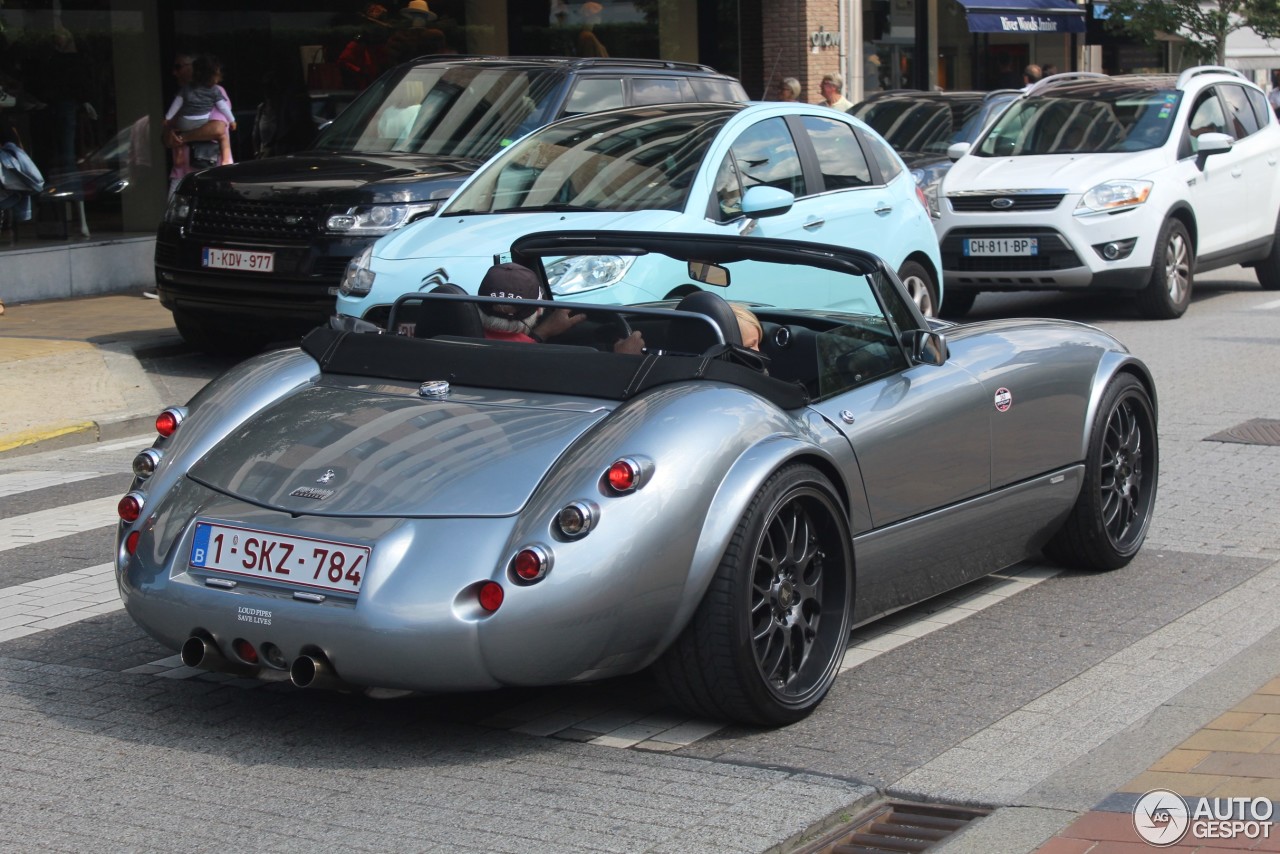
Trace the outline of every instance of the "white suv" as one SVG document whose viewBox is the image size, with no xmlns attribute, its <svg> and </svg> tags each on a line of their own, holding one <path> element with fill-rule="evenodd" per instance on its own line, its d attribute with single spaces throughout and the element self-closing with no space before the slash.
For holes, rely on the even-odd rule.
<svg viewBox="0 0 1280 854">
<path fill-rule="evenodd" d="M 1111 76 L 1081 72 L 1046 77 L 1011 105 L 975 144 L 957 143 L 948 153 L 958 160 L 934 192 L 931 205 L 941 246 L 946 292 L 943 314 L 954 317 L 967 311 L 979 291 L 1088 288 L 1133 293 L 1143 316 L 1158 319 L 1179 318 L 1189 305 L 1195 272 L 1237 264 L 1254 267 L 1263 289 L 1280 289 L 1280 252 L 1277 235 L 1280 218 L 1280 127 L 1262 90 L 1231 69 L 1205 66 L 1190 69 L 1179 75 Z"/>
</svg>

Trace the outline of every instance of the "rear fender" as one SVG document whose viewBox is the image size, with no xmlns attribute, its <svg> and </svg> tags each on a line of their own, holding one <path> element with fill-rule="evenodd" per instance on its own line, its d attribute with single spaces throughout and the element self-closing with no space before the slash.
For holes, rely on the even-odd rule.
<svg viewBox="0 0 1280 854">
<path fill-rule="evenodd" d="M 840 466 L 825 450 L 796 437 L 775 435 L 765 438 L 740 455 L 724 478 L 706 513 L 689 569 L 685 589 L 679 600 L 680 604 L 653 655 L 654 660 L 667 649 L 689 622 L 700 603 L 743 516 L 759 489 L 770 476 L 789 462 L 803 460 L 815 464 L 827 474 L 848 517 L 849 487 L 839 477 Z M 861 485 L 857 485 L 854 495 L 861 496 Z"/>
<path fill-rule="evenodd" d="M 167 439 L 158 439 L 154 446 L 163 452 L 163 457 L 152 476 L 138 487 L 147 497 L 148 515 L 159 505 L 159 501 L 185 474 L 192 465 L 246 420 L 273 402 L 318 379 L 320 372 L 316 361 L 299 349 L 293 348 L 263 354 L 234 366 L 197 393 L 187 405 L 188 414 L 176 432 Z"/>
</svg>

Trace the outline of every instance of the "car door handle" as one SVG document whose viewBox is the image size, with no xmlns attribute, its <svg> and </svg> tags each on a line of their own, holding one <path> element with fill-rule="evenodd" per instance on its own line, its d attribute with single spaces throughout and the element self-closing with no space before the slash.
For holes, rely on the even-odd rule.
<svg viewBox="0 0 1280 854">
<path fill-rule="evenodd" d="M 813 218 L 806 221 L 802 226 L 805 230 L 814 230 L 821 227 L 825 224 L 825 219 Z"/>
<path fill-rule="evenodd" d="M 882 205 L 875 208 L 874 211 L 877 215 L 882 216 L 888 215 L 893 209 L 893 205 Z"/>
<path fill-rule="evenodd" d="M 1275 166 L 1277 162 L 1277 158 L 1274 156 L 1268 156 L 1267 159 L 1268 165 Z"/>
<path fill-rule="evenodd" d="M 1243 174 L 1243 170 L 1240 168 L 1232 168 L 1231 173 L 1232 177 L 1238 178 Z"/>
</svg>

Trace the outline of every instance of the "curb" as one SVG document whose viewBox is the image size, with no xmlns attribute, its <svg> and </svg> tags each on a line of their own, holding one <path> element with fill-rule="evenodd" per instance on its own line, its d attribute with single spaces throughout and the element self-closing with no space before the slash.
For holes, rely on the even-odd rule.
<svg viewBox="0 0 1280 854">
<path fill-rule="evenodd" d="M 79 422 L 52 427 L 25 431 L 0 438 L 0 460 L 82 445 L 124 438 L 154 429 L 154 414 L 125 416 L 117 419 Z"/>
</svg>

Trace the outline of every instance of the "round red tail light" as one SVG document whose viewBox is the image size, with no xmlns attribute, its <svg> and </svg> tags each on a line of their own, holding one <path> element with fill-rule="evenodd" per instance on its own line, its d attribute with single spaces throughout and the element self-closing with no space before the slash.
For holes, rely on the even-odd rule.
<svg viewBox="0 0 1280 854">
<path fill-rule="evenodd" d="M 512 568 L 517 577 L 523 581 L 530 582 L 539 580 L 545 576 L 549 569 L 551 561 L 549 553 L 544 549 L 538 546 L 529 546 L 518 552 L 513 559 Z"/>
<path fill-rule="evenodd" d="M 504 597 L 504 591 L 500 584 L 491 581 L 483 584 L 478 591 L 478 600 L 480 605 L 484 610 L 492 613 L 497 611 L 502 604 Z"/>
<path fill-rule="evenodd" d="M 143 495 L 138 492 L 131 492 L 122 498 L 118 504 L 118 513 L 120 517 L 124 522 L 129 523 L 135 522 L 141 515 L 145 501 Z"/>
<path fill-rule="evenodd" d="M 625 458 L 618 460 L 611 465 L 607 473 L 607 479 L 611 488 L 618 493 L 626 493 L 635 490 L 639 484 L 641 472 L 640 466 L 633 460 Z"/>
<path fill-rule="evenodd" d="M 140 537 L 140 531 L 133 531 L 127 535 L 125 542 L 125 547 L 127 554 L 131 556 L 136 553 L 137 548 Z"/>
<path fill-rule="evenodd" d="M 244 639 L 236 639 L 232 645 L 233 650 L 238 657 L 245 662 L 251 664 L 257 664 L 259 660 L 259 656 L 257 651 L 250 642 Z"/>
<path fill-rule="evenodd" d="M 158 433 L 163 437 L 167 438 L 173 435 L 182 422 L 185 416 L 185 410 L 181 407 L 169 407 L 160 413 L 156 419 L 155 426 Z"/>
</svg>

